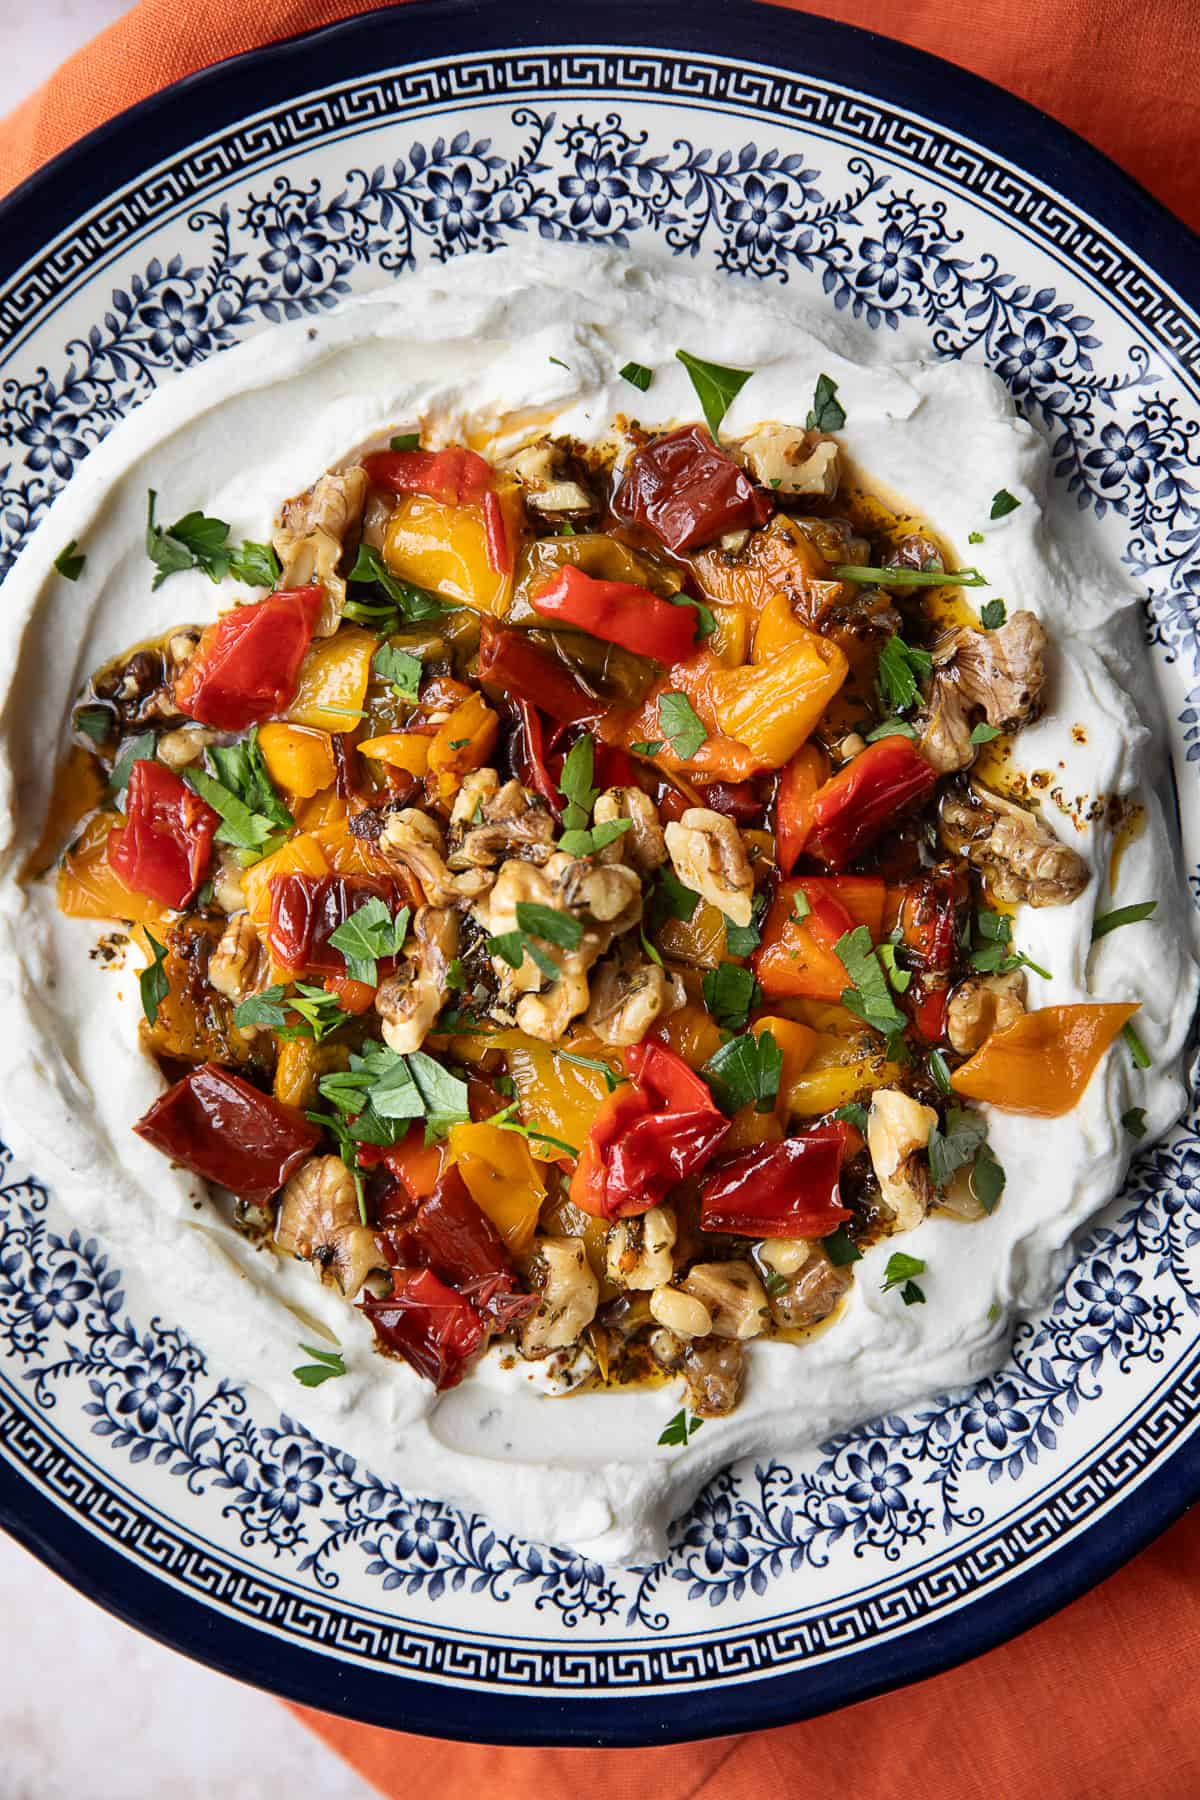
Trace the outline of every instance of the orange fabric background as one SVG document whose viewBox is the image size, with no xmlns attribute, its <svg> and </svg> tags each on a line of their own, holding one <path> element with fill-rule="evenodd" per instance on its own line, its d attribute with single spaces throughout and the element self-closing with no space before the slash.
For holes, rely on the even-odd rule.
<svg viewBox="0 0 1200 1800">
<path fill-rule="evenodd" d="M 1094 1800 L 1127 1794 L 1150 1800 L 1195 1800 L 1200 1793 L 1200 1709 L 1193 1676 L 1200 1653 L 1200 1512 L 1185 1518 L 1130 1566 L 1054 1619 L 957 1671 L 823 1719 L 741 1739 L 640 1751 L 532 1751 L 475 1748 L 372 1730 L 299 1709 L 299 1715 L 390 1797 L 422 1792 L 446 1800 L 567 1800 L 602 1792 L 608 1800 L 798 1800 L 852 1792 L 867 1800 L 1007 1800 L 1029 1794 L 1048 1800 Z M 827 0 L 811 10 L 879 30 L 961 63 L 1035 102 L 1103 148 L 1195 228 L 1200 225 L 1200 188 L 1194 172 L 1200 129 L 1200 6 L 1193 0 L 996 0 Z M 9 188 L 84 132 L 156 89 L 200 67 L 266 42 L 373 9 L 371 0 L 143 0 L 91 45 L 74 56 L 0 128 L 0 191 Z"/>
</svg>

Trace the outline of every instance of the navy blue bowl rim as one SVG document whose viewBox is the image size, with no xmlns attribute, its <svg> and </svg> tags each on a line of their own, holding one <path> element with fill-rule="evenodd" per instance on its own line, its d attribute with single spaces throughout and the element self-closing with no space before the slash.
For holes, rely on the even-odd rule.
<svg viewBox="0 0 1200 1800">
<path fill-rule="evenodd" d="M 615 6 L 608 0 L 579 0 L 571 9 L 493 0 L 413 0 L 221 62 L 143 100 L 60 154 L 0 203 L 3 275 L 13 272 L 93 205 L 158 162 L 238 120 L 300 94 L 385 68 L 453 55 L 549 46 L 632 47 L 733 58 L 846 84 L 929 119 L 1011 161 L 1096 217 L 1195 310 L 1200 302 L 1200 240 L 1110 160 L 1043 112 L 952 64 L 869 31 L 750 0 L 698 7 L 674 0 Z M 0 1524 L 67 1582 L 141 1632 L 222 1672 L 312 1708 L 404 1731 L 482 1743 L 627 1747 L 730 1735 L 810 1717 L 934 1675 L 1020 1634 L 1082 1594 L 1143 1549 L 1200 1496 L 1200 1434 L 1194 1434 L 1094 1525 L 995 1590 L 914 1632 L 794 1673 L 656 1696 L 653 1687 L 617 1697 L 527 1697 L 447 1686 L 363 1669 L 265 1634 L 180 1593 L 75 1522 L 0 1456 Z"/>
</svg>

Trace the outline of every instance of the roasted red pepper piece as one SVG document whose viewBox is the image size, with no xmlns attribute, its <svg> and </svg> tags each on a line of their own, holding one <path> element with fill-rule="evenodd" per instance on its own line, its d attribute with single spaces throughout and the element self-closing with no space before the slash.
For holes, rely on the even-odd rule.
<svg viewBox="0 0 1200 1800">
<path fill-rule="evenodd" d="M 583 630 L 600 639 L 668 665 L 681 661 L 694 651 L 697 616 L 694 606 L 674 605 L 637 584 L 595 578 L 573 564 L 565 564 L 548 584 L 530 594 L 531 603 L 539 614 Z"/>
<path fill-rule="evenodd" d="M 383 1298 L 365 1297 L 361 1304 L 381 1343 L 397 1352 L 440 1391 L 459 1384 L 469 1361 L 482 1345 L 485 1335 L 483 1323 L 469 1302 L 427 1268 L 416 1271 L 398 1269 L 393 1272 L 393 1295 Z"/>
<path fill-rule="evenodd" d="M 525 788 L 540 795 L 555 813 L 562 813 L 565 803 L 558 787 L 562 765 L 562 756 L 552 756 L 546 749 L 544 723 L 536 707 L 526 700 L 516 700 L 520 726 L 512 747 L 516 774 Z"/>
<path fill-rule="evenodd" d="M 493 686 L 514 700 L 527 701 L 563 724 L 598 716 L 604 709 L 604 701 L 590 694 L 567 667 L 532 643 L 524 632 L 501 627 L 485 616 L 481 620 L 478 670 L 480 681 Z"/>
<path fill-rule="evenodd" d="M 179 710 L 189 717 L 224 731 L 240 731 L 285 709 L 294 698 L 301 663 L 308 648 L 323 601 L 323 590 L 318 584 L 271 594 L 262 601 L 237 607 L 205 629 L 195 653 L 175 682 L 174 697 Z"/>
<path fill-rule="evenodd" d="M 910 884 L 905 891 L 900 919 L 904 942 L 913 952 L 918 965 L 905 998 L 919 1036 L 927 1043 L 936 1044 L 944 1037 L 950 973 L 954 960 L 956 940 L 956 894 L 952 879 L 936 878 Z"/>
<path fill-rule="evenodd" d="M 756 488 L 737 464 L 717 447 L 701 426 L 686 426 L 662 437 L 634 454 L 612 503 L 617 517 L 645 526 L 673 551 L 683 552 L 731 531 L 761 524 L 771 515 L 773 503 L 765 491 Z"/>
<path fill-rule="evenodd" d="M 701 802 L 707 808 L 732 818 L 742 827 L 751 827 L 761 824 L 765 806 L 752 781 L 733 782 L 716 781 L 697 788 Z"/>
<path fill-rule="evenodd" d="M 330 937 L 352 914 L 374 897 L 385 900 L 393 914 L 398 910 L 396 885 L 385 877 L 287 874 L 273 877 L 270 883 L 271 900 L 267 942 L 274 961 L 292 974 L 313 973 L 347 977 L 345 956 L 327 943 Z M 380 974 L 392 971 L 394 958 L 379 959 Z"/>
<path fill-rule="evenodd" d="M 220 817 L 178 776 L 156 760 L 143 759 L 133 762 L 126 797 L 126 823 L 109 832 L 106 849 L 108 864 L 127 887 L 176 909 L 185 907 L 204 878 L 211 858 L 211 845 Z"/>
<path fill-rule="evenodd" d="M 243 1201 L 263 1205 L 314 1150 L 322 1134 L 299 1111 L 260 1092 L 243 1078 L 210 1062 L 195 1069 L 165 1092 L 133 1127 L 136 1133 L 172 1160 L 205 1179 L 227 1188 Z"/>
<path fill-rule="evenodd" d="M 511 574 L 513 566 L 513 557 L 502 506 L 498 495 L 490 490 L 483 495 L 482 506 L 487 557 L 491 568 L 498 574 Z"/>
<path fill-rule="evenodd" d="M 701 1195 L 701 1223 L 703 1230 L 748 1236 L 816 1239 L 828 1235 L 852 1215 L 840 1202 L 839 1181 L 848 1128 L 839 1122 L 773 1143 L 754 1147 L 725 1159 L 706 1183 Z"/>
<path fill-rule="evenodd" d="M 829 760 L 817 746 L 809 744 L 802 747 L 780 773 L 775 804 L 776 861 L 781 875 L 790 875 L 806 843 L 812 827 L 812 801 L 829 775 Z"/>
<path fill-rule="evenodd" d="M 843 868 L 857 857 L 901 815 L 930 796 L 936 784 L 937 774 L 906 737 L 890 736 L 869 745 L 818 790 L 811 801 L 812 828 L 805 845 L 808 854 L 817 856 L 835 868 Z"/>
<path fill-rule="evenodd" d="M 714 1106 L 710 1090 L 683 1060 L 665 1046 L 651 1041 L 625 1050 L 624 1064 L 636 1086 L 616 1090 L 600 1106 L 571 1181 L 570 1195 L 574 1204 L 597 1216 L 613 1219 L 641 1213 L 660 1202 L 671 1188 L 701 1167 L 729 1130 L 730 1121 Z"/>
<path fill-rule="evenodd" d="M 431 1196 L 422 1203 L 416 1216 L 415 1235 L 423 1258 L 437 1275 L 470 1302 L 491 1331 L 502 1332 L 537 1309 L 539 1296 L 521 1291 L 515 1270 L 502 1239 L 471 1196 L 457 1168 L 451 1166 L 441 1174 Z"/>
<path fill-rule="evenodd" d="M 478 454 L 460 446 L 453 446 L 437 452 L 420 450 L 399 452 L 389 451 L 372 453 L 362 460 L 370 483 L 398 494 L 420 494 L 446 504 L 467 504 L 481 499 L 492 488 L 493 472 L 491 466 Z"/>
</svg>

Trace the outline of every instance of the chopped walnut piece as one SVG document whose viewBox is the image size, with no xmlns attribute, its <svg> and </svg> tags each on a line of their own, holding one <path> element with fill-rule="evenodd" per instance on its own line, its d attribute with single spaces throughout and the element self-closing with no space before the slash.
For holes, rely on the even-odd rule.
<svg viewBox="0 0 1200 1800">
<path fill-rule="evenodd" d="M 338 628 L 345 600 L 345 582 L 338 570 L 348 539 L 360 528 L 367 491 L 367 477 L 361 466 L 338 473 L 324 473 L 308 491 L 286 502 L 281 510 L 280 523 L 273 536 L 273 546 L 283 566 L 279 586 L 285 590 L 319 582 L 324 590 L 324 602 L 316 626 L 317 637 L 331 636 Z"/>
<path fill-rule="evenodd" d="M 665 828 L 665 841 L 676 876 L 687 886 L 713 904 L 737 926 L 749 926 L 752 916 L 754 878 L 736 821 L 708 808 L 687 808 L 679 821 L 670 821 Z"/>
<path fill-rule="evenodd" d="M 404 1055 L 420 1048 L 447 997 L 446 976 L 459 947 L 459 915 L 452 909 L 425 905 L 416 910 L 409 942 L 397 969 L 380 985 L 375 998 L 375 1010 L 382 1021 L 382 1037 L 390 1049 Z"/>
<path fill-rule="evenodd" d="M 291 1177 L 282 1191 L 275 1229 L 276 1248 L 317 1265 L 323 1281 L 331 1275 L 347 1298 L 353 1298 L 371 1272 L 386 1265 L 377 1245 L 374 1232 L 361 1222 L 354 1179 L 342 1159 L 335 1155 L 312 1156 Z"/>
<path fill-rule="evenodd" d="M 767 1299 L 765 1289 L 749 1263 L 742 1261 L 695 1263 L 688 1272 L 683 1283 L 685 1289 L 705 1304 L 713 1318 L 713 1332 L 718 1337 L 748 1339 L 761 1334 L 766 1323 Z"/>
<path fill-rule="evenodd" d="M 1035 716 L 1045 683 L 1044 657 L 1047 641 L 1045 630 L 1035 614 L 1021 609 L 996 631 L 960 626 L 945 634 L 933 647 L 933 668 L 918 748 L 940 774 L 964 768 L 974 760 L 976 747 L 971 741 L 972 715 L 981 713 L 988 724 L 999 729 L 1011 728 Z"/>
<path fill-rule="evenodd" d="M 248 913 L 242 912 L 229 920 L 208 962 L 208 981 L 215 990 L 234 1002 L 242 1001 L 255 989 L 261 957 L 260 943 L 254 923 Z"/>
<path fill-rule="evenodd" d="M 614 823 L 622 819 L 631 820 L 630 829 L 600 851 L 601 860 L 607 862 L 626 861 L 643 873 L 651 873 L 667 861 L 666 841 L 654 800 L 638 787 L 614 787 L 600 794 L 595 802 L 593 817 L 595 824 Z"/>
<path fill-rule="evenodd" d="M 538 1235 L 527 1270 L 528 1280 L 542 1294 L 539 1309 L 524 1323 L 519 1345 L 524 1356 L 533 1359 L 572 1345 L 595 1316 L 600 1287 L 589 1263 L 583 1238 Z"/>
<path fill-rule="evenodd" d="M 839 482 L 839 450 L 836 442 L 813 433 L 776 424 L 761 425 L 740 447 L 756 482 L 783 495 L 799 495 L 830 499 L 837 493 Z"/>
<path fill-rule="evenodd" d="M 921 1222 L 932 1199 L 932 1181 L 922 1155 L 928 1143 L 931 1130 L 938 1123 L 938 1112 L 897 1089 L 879 1088 L 872 1095 L 866 1134 L 868 1149 L 884 1202 L 894 1215 L 896 1231 L 908 1231 Z"/>
<path fill-rule="evenodd" d="M 1036 908 L 1069 904 L 1083 892 L 1091 878 L 1087 865 L 1078 853 L 1060 841 L 1040 817 L 972 781 L 965 790 L 952 790 L 943 797 L 939 814 L 940 837 L 952 854 L 962 854 L 984 874 L 993 899 L 1008 904 L 1025 902 Z"/>
<path fill-rule="evenodd" d="M 1007 973 L 968 977 L 953 990 L 947 1003 L 946 1032 L 952 1047 L 962 1055 L 972 1055 L 993 1032 L 1004 1029 L 1024 1013 L 1027 982 L 1024 969 L 1016 969 Z"/>
</svg>

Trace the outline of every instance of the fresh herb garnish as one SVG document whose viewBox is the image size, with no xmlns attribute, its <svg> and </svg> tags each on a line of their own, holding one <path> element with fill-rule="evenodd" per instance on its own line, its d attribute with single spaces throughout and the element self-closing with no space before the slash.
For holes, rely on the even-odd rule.
<svg viewBox="0 0 1200 1800">
<path fill-rule="evenodd" d="M 812 907 L 804 888 L 798 888 L 793 896 L 793 916 L 796 921 L 803 922 L 811 913 Z"/>
<path fill-rule="evenodd" d="M 79 578 L 86 564 L 86 554 L 79 552 L 76 540 L 72 539 L 55 558 L 54 565 L 57 572 L 66 579 L 73 582 Z"/>
<path fill-rule="evenodd" d="M 984 543 L 985 539 L 985 534 L 977 530 L 973 530 L 968 533 L 968 542 L 972 545 L 976 545 Z"/>
<path fill-rule="evenodd" d="M 844 1227 L 838 1229 L 821 1240 L 823 1247 L 831 1262 L 836 1267 L 845 1267 L 862 1258 L 862 1252 L 849 1236 Z"/>
<path fill-rule="evenodd" d="M 931 1130 L 927 1150 L 930 1172 L 936 1186 L 944 1191 L 960 1168 L 971 1165 L 970 1188 L 979 1203 L 990 1214 L 998 1201 L 1005 1185 L 1005 1173 L 986 1142 L 986 1123 L 978 1113 L 956 1106 L 948 1108 L 944 1126 L 936 1126 Z"/>
<path fill-rule="evenodd" d="M 885 705 L 893 713 L 903 712 L 915 704 L 920 697 L 919 682 L 930 675 L 932 668 L 932 657 L 929 652 L 906 643 L 897 635 L 893 635 L 886 643 L 879 657 L 878 672 L 879 691 Z"/>
<path fill-rule="evenodd" d="M 1126 1022 L 1121 1033 L 1129 1049 L 1134 1065 L 1143 1070 L 1152 1066 L 1152 1059 L 1142 1040 L 1131 1022 Z"/>
<path fill-rule="evenodd" d="M 81 734 L 87 736 L 94 744 L 103 744 L 109 737 L 115 718 L 106 706 L 83 706 L 75 711 L 72 722 L 74 729 Z"/>
<path fill-rule="evenodd" d="M 995 521 L 1009 514 L 1020 506 L 1021 502 L 1006 489 L 1001 488 L 993 497 L 989 514 L 989 519 Z"/>
<path fill-rule="evenodd" d="M 165 946 L 156 940 L 150 931 L 144 927 L 144 934 L 151 951 L 152 960 L 139 974 L 139 988 L 142 1007 L 147 1022 L 153 1027 L 156 1023 L 160 1004 L 169 996 L 170 988 L 164 965 L 167 952 Z"/>
<path fill-rule="evenodd" d="M 914 1278 L 927 1270 L 925 1261 L 902 1252 L 893 1252 L 886 1266 L 882 1291 L 886 1293 L 897 1287 L 901 1287 L 901 1297 L 905 1305 L 925 1303 L 925 1295 Z"/>
<path fill-rule="evenodd" d="M 982 721 L 972 729 L 970 736 L 970 743 L 977 746 L 987 744 L 1002 734 L 999 728 Z"/>
<path fill-rule="evenodd" d="M 704 1419 L 698 1416 L 689 1414 L 685 1407 L 672 1417 L 658 1439 L 660 1445 L 669 1446 L 686 1445 L 692 1435 L 699 1430 L 704 1423 Z"/>
<path fill-rule="evenodd" d="M 685 923 L 690 922 L 700 901 L 699 894 L 682 883 L 669 866 L 664 866 L 659 872 L 651 897 L 650 910 L 651 928 L 656 932 L 666 919 L 673 918 Z"/>
<path fill-rule="evenodd" d="M 282 575 L 282 566 L 272 545 L 245 540 L 229 557 L 229 573 L 236 579 L 250 586 L 274 589 Z"/>
<path fill-rule="evenodd" d="M 343 1376 L 347 1373 L 341 1351 L 329 1351 L 303 1343 L 299 1347 L 317 1361 L 293 1369 L 292 1374 L 304 1387 L 317 1388 L 329 1379 Z"/>
<path fill-rule="evenodd" d="M 637 741 L 631 744 L 630 749 L 633 754 L 648 757 L 654 757 L 662 750 L 665 739 Z"/>
<path fill-rule="evenodd" d="M 420 431 L 393 435 L 389 440 L 389 448 L 394 452 L 412 452 L 420 449 L 421 445 Z"/>
<path fill-rule="evenodd" d="M 1146 1135 L 1146 1116 L 1145 1109 L 1141 1107 L 1131 1107 L 1121 1115 L 1120 1123 L 1126 1132 L 1138 1142 Z"/>
<path fill-rule="evenodd" d="M 888 588 L 953 586 L 976 587 L 989 585 L 986 579 L 976 568 L 948 571 L 913 570 L 897 567 L 838 564 L 832 567 L 831 574 L 839 580 L 872 585 L 881 585 Z"/>
<path fill-rule="evenodd" d="M 283 984 L 275 984 L 258 993 L 250 995 L 235 1007 L 232 1021 L 241 1030 L 262 1026 L 273 1030 L 285 1028 L 289 1022 L 284 1002 L 286 988 Z"/>
<path fill-rule="evenodd" d="M 281 801 L 268 772 L 258 744 L 258 729 L 256 725 L 245 739 L 228 746 L 210 746 L 205 757 L 207 768 L 191 767 L 185 771 L 185 780 L 220 815 L 222 822 L 215 834 L 217 841 L 233 846 L 243 867 L 253 864 L 280 847 L 295 820 Z"/>
<path fill-rule="evenodd" d="M 441 1136 L 455 1124 L 470 1120 L 467 1083 L 449 1072 L 426 1053 L 417 1050 L 403 1057 L 377 1041 L 350 1055 L 348 1071 L 321 1077 L 318 1091 L 348 1120 L 347 1135 L 355 1142 L 389 1145 L 395 1142 L 411 1119 L 425 1118 L 427 1143 Z"/>
<path fill-rule="evenodd" d="M 764 1285 L 767 1295 L 772 1298 L 777 1297 L 786 1291 L 789 1285 L 787 1277 L 777 1270 L 770 1270 L 765 1273 Z"/>
<path fill-rule="evenodd" d="M 525 934 L 570 951 L 578 948 L 583 936 L 583 926 L 580 920 L 565 912 L 536 902 L 519 901 L 515 908 L 518 927 Z"/>
<path fill-rule="evenodd" d="M 1150 900 L 1145 902 L 1132 904 L 1109 912 L 1095 918 L 1092 929 L 1092 942 L 1097 941 L 1122 926 L 1146 919 L 1154 913 L 1158 904 L 1157 900 Z"/>
<path fill-rule="evenodd" d="M 650 387 L 653 377 L 653 373 L 651 369 L 635 361 L 629 361 L 619 371 L 620 377 L 628 382 L 640 391 L 645 392 Z"/>
<path fill-rule="evenodd" d="M 126 743 L 113 767 L 106 792 L 106 798 L 121 801 L 127 789 L 133 765 L 136 761 L 153 760 L 155 756 L 156 740 L 153 732 L 148 731 L 138 735 Z"/>
<path fill-rule="evenodd" d="M 944 1054 L 939 1048 L 930 1051 L 926 1060 L 932 1079 L 942 1094 L 948 1096 L 953 1092 L 949 1068 Z"/>
<path fill-rule="evenodd" d="M 559 789 L 567 803 L 563 813 L 563 826 L 569 830 L 582 830 L 588 826 L 593 806 L 598 795 L 598 789 L 593 785 L 594 763 L 594 738 L 585 732 L 574 744 L 564 759 Z"/>
<path fill-rule="evenodd" d="M 833 1118 L 849 1123 L 862 1134 L 866 1134 L 868 1123 L 868 1108 L 861 1103 L 851 1102 L 838 1107 L 833 1114 Z"/>
<path fill-rule="evenodd" d="M 841 430 L 846 422 L 846 413 L 837 398 L 837 384 L 826 374 L 822 373 L 816 382 L 813 403 L 805 422 L 806 430 L 816 430 L 830 432 Z"/>
<path fill-rule="evenodd" d="M 1006 1174 L 989 1146 L 985 1143 L 979 1148 L 969 1180 L 971 1191 L 986 1213 L 990 1214 L 998 1203 L 1006 1182 Z"/>
<path fill-rule="evenodd" d="M 589 829 L 569 830 L 562 832 L 557 848 L 576 858 L 594 855 L 627 831 L 632 828 L 633 821 L 627 818 L 598 823 Z"/>
<path fill-rule="evenodd" d="M 663 958 L 657 947 L 648 939 L 644 926 L 639 926 L 639 939 L 644 953 L 650 961 L 660 968 L 665 967 Z"/>
<path fill-rule="evenodd" d="M 581 1152 L 578 1147 L 558 1137 L 527 1125 L 513 1116 L 520 1102 L 516 1100 L 483 1122 L 519 1134 L 533 1141 L 547 1144 L 578 1160 Z"/>
<path fill-rule="evenodd" d="M 977 937 L 983 941 L 972 950 L 969 959 L 972 968 L 981 973 L 1008 973 L 1020 967 L 1027 967 L 1045 979 L 1052 979 L 1051 973 L 1012 946 L 1012 921 L 1007 916 L 987 909 L 980 909 L 975 915 L 974 925 Z"/>
<path fill-rule="evenodd" d="M 887 719 L 866 734 L 866 742 L 873 742 L 892 736 L 901 736 L 914 740 L 917 734 L 913 726 L 902 719 L 893 717 Z"/>
<path fill-rule="evenodd" d="M 398 620 L 419 621 L 438 618 L 446 609 L 436 595 L 411 583 L 399 580 L 390 573 L 378 552 L 365 542 L 360 544 L 356 560 L 348 578 L 349 582 L 379 586 L 387 596 L 389 604 L 370 603 L 355 599 L 348 601 L 343 609 L 344 615 L 358 622 L 367 624 L 387 635 Z"/>
<path fill-rule="evenodd" d="M 551 364 L 559 367 L 569 372 L 570 365 L 558 357 L 552 355 L 547 358 Z"/>
<path fill-rule="evenodd" d="M 698 644 L 715 632 L 717 625 L 716 617 L 711 608 L 701 602 L 681 593 L 664 596 L 673 606 L 690 608 L 696 614 L 695 639 Z"/>
<path fill-rule="evenodd" d="M 410 909 L 406 906 L 393 916 L 384 900 L 373 895 L 329 935 L 328 943 L 345 957 L 348 978 L 374 986 L 378 983 L 378 959 L 399 955 L 403 947 L 410 920 Z"/>
<path fill-rule="evenodd" d="M 402 701 L 414 703 L 418 700 L 420 684 L 423 672 L 423 665 L 420 657 L 385 643 L 375 653 L 372 665 L 374 671 L 380 679 L 390 685 L 396 697 Z"/>
<path fill-rule="evenodd" d="M 351 1017 L 341 1007 L 336 994 L 311 984 L 298 983 L 294 992 L 289 995 L 284 985 L 276 984 L 244 1000 L 234 1009 L 234 1024 L 243 1029 L 259 1025 L 272 1029 L 283 1039 L 310 1039 L 319 1044 Z M 300 1023 L 292 1023 L 288 1014 L 296 1014 Z"/>
<path fill-rule="evenodd" d="M 735 963 L 723 962 L 715 969 L 710 970 L 703 976 L 702 989 L 705 1006 L 721 1028 L 736 1032 L 744 1030 L 750 1012 L 760 999 L 761 993 L 757 980 L 749 969 Z"/>
<path fill-rule="evenodd" d="M 892 1000 L 885 973 L 866 926 L 860 925 L 841 937 L 834 946 L 835 953 L 845 969 L 852 985 L 841 995 L 841 1004 L 874 1030 L 889 1038 L 904 1031 L 907 1021 Z"/>
<path fill-rule="evenodd" d="M 699 401 L 714 441 L 718 438 L 719 428 L 730 405 L 752 375 L 754 371 L 733 369 L 697 358 L 680 348 L 675 355 L 687 371 Z"/>
<path fill-rule="evenodd" d="M 687 695 L 681 692 L 674 691 L 662 694 L 658 701 L 657 714 L 660 727 L 681 762 L 691 760 L 707 740 L 707 730 L 695 711 Z"/>
<path fill-rule="evenodd" d="M 766 1030 L 756 1034 L 748 1033 L 732 1038 L 720 1047 L 705 1064 L 701 1073 L 709 1082 L 722 1109 L 731 1114 L 752 1103 L 760 1111 L 770 1111 L 777 1095 L 782 1069 L 782 1055 L 771 1032 Z"/>
<path fill-rule="evenodd" d="M 609 1064 L 600 1059 L 585 1056 L 559 1049 L 554 1052 L 560 1059 L 570 1064 L 602 1074 L 608 1092 L 613 1092 L 621 1084 L 621 1078 L 615 1074 Z"/>
<path fill-rule="evenodd" d="M 227 544 L 229 524 L 195 510 L 185 515 L 168 529 L 156 523 L 156 492 L 149 489 L 145 549 L 157 571 L 151 587 L 156 591 L 171 574 L 190 569 L 199 569 L 215 583 L 219 583 L 228 572 L 231 554 Z"/>
<path fill-rule="evenodd" d="M 992 630 L 1001 628 L 1006 622 L 1007 614 L 1006 605 L 1003 599 L 993 599 L 985 603 L 980 612 L 980 620 L 985 629 Z"/>
<path fill-rule="evenodd" d="M 749 956 L 761 943 L 761 924 L 768 902 L 766 894 L 758 894 L 753 899 L 751 923 L 743 927 L 725 916 L 725 936 L 726 950 L 730 956 Z"/>
</svg>

